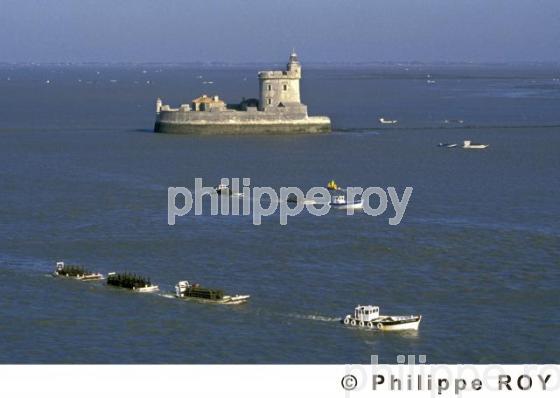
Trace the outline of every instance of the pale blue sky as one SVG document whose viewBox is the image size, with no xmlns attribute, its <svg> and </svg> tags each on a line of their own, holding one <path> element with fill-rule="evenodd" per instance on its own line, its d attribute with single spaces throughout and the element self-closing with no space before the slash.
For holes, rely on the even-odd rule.
<svg viewBox="0 0 560 398">
<path fill-rule="evenodd" d="M 560 0 L 195 0 L 0 0 L 0 62 L 194 62 L 198 61 L 257 62 L 283 61 L 293 46 L 306 62 L 444 61 L 503 62 L 547 61 L 560 62 Z"/>
</svg>

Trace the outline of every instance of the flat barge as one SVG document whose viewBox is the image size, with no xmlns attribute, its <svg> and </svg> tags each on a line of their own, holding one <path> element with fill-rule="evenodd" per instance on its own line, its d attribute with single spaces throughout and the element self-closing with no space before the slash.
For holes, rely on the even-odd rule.
<svg viewBox="0 0 560 398">
<path fill-rule="evenodd" d="M 147 278 L 133 274 L 125 273 L 117 273 L 113 272 L 108 274 L 107 281 L 107 285 L 115 287 L 128 289 L 137 292 L 144 293 L 148 293 L 155 292 L 159 291 L 159 287 L 152 284 L 149 278 Z"/>
<path fill-rule="evenodd" d="M 61 277 L 70 278 L 82 281 L 92 281 L 103 280 L 104 276 L 100 273 L 91 272 L 82 266 L 74 265 L 68 265 L 61 261 L 56 262 L 55 270 L 53 276 L 57 277 Z"/>
<path fill-rule="evenodd" d="M 247 302 L 250 297 L 249 295 L 226 295 L 222 290 L 205 288 L 200 286 L 199 284 L 192 284 L 187 281 L 179 281 L 175 287 L 176 297 L 180 299 L 196 301 L 201 302 L 221 304 L 242 304 Z"/>
</svg>

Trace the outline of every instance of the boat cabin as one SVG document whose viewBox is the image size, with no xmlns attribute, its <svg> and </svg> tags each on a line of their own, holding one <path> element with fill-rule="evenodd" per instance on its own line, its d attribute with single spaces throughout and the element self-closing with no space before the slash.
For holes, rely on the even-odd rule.
<svg viewBox="0 0 560 398">
<path fill-rule="evenodd" d="M 56 262 L 56 271 L 59 272 L 63 270 L 64 268 L 64 262 L 63 262 L 59 261 L 61 262 Z"/>
<path fill-rule="evenodd" d="M 189 281 L 179 281 L 176 286 L 175 288 L 176 292 L 176 295 L 179 297 L 183 297 L 186 291 L 190 288 L 191 288 L 191 283 L 190 285 Z"/>
<path fill-rule="evenodd" d="M 342 195 L 337 195 L 332 197 L 332 203 L 335 204 L 346 204 L 346 200 L 344 196 Z"/>
<path fill-rule="evenodd" d="M 379 318 L 379 307 L 370 305 L 365 306 L 357 306 L 355 309 L 354 318 L 358 321 L 369 322 Z"/>
</svg>

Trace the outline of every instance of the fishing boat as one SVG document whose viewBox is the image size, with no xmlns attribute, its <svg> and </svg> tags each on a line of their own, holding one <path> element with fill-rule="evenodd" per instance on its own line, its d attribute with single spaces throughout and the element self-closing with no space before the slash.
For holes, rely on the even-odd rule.
<svg viewBox="0 0 560 398">
<path fill-rule="evenodd" d="M 344 195 L 334 195 L 331 200 L 330 205 L 331 207 L 339 209 L 362 209 L 363 207 L 363 202 L 361 199 L 350 202 L 347 201 Z"/>
<path fill-rule="evenodd" d="M 383 124 L 397 124 L 398 122 L 397 120 L 393 120 L 381 118 L 379 118 L 379 122 Z"/>
<path fill-rule="evenodd" d="M 467 149 L 484 149 L 488 147 L 489 146 L 488 144 L 474 143 L 473 142 L 469 140 L 465 140 L 463 144 L 462 148 Z"/>
<path fill-rule="evenodd" d="M 224 184 L 220 184 L 215 188 L 214 188 L 217 194 L 220 195 L 226 195 L 238 197 L 242 197 L 244 193 L 238 192 L 234 192 L 230 189 L 228 185 Z"/>
<path fill-rule="evenodd" d="M 205 288 L 200 286 L 199 284 L 192 284 L 185 280 L 186 281 L 179 281 L 175 287 L 176 297 L 180 299 L 219 304 L 242 304 L 247 302 L 250 297 L 249 295 L 225 295 L 222 290 Z"/>
<path fill-rule="evenodd" d="M 217 194 L 220 195 L 231 195 L 231 190 L 230 190 L 228 185 L 224 184 L 219 184 L 215 189 Z"/>
<path fill-rule="evenodd" d="M 152 284 L 149 278 L 147 278 L 133 274 L 125 273 L 118 273 L 112 272 L 108 274 L 107 280 L 107 284 L 110 286 L 129 289 L 135 291 L 135 292 L 146 293 L 156 292 L 159 291 L 159 287 Z"/>
<path fill-rule="evenodd" d="M 55 269 L 53 275 L 57 277 L 65 277 L 83 281 L 93 281 L 105 279 L 101 273 L 96 273 L 88 271 L 87 269 L 81 266 L 71 265 L 67 265 L 61 261 L 57 261 Z"/>
<path fill-rule="evenodd" d="M 458 146 L 458 144 L 454 143 L 441 143 L 441 141 L 438 145 L 438 147 L 450 148 L 454 148 Z"/>
<path fill-rule="evenodd" d="M 380 315 L 378 306 L 366 305 L 367 306 L 359 305 L 355 308 L 353 316 L 352 314 L 347 314 L 342 321 L 344 325 L 346 325 L 374 330 L 392 331 L 411 330 L 418 330 L 422 315 Z"/>
</svg>

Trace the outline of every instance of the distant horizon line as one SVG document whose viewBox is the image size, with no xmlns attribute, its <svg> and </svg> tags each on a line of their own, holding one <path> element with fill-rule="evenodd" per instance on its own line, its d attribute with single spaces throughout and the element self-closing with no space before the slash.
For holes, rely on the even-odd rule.
<svg viewBox="0 0 560 398">
<path fill-rule="evenodd" d="M 263 61 L 245 62 L 211 61 L 130 61 L 35 61 L 0 61 L 0 66 L 86 66 L 90 65 L 101 66 L 141 66 L 145 65 L 156 66 L 189 66 L 222 67 L 280 65 L 286 64 L 286 61 Z M 421 66 L 425 65 L 428 66 L 525 66 L 529 65 L 538 66 L 560 66 L 560 61 L 303 61 L 302 64 L 306 66 L 378 66 L 382 65 Z"/>
</svg>

